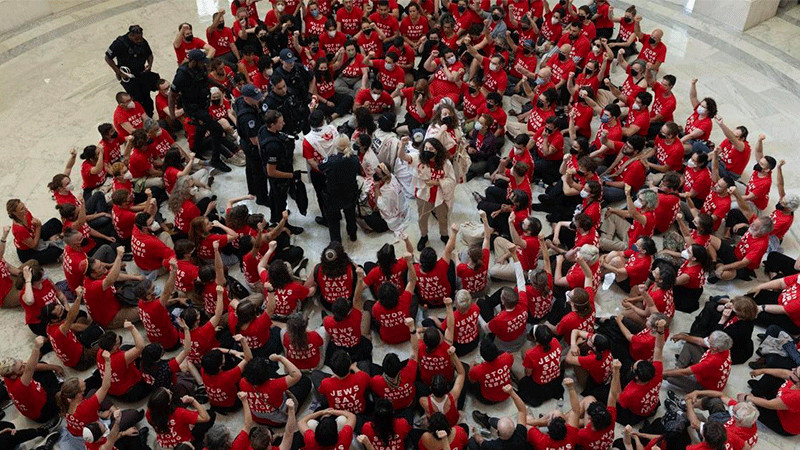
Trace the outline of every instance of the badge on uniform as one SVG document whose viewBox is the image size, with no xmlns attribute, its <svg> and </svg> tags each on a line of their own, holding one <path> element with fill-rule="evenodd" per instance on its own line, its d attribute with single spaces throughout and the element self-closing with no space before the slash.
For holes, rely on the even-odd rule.
<svg viewBox="0 0 800 450">
<path fill-rule="evenodd" d="M 253 128 L 255 128 L 255 120 L 251 120 L 248 122 L 248 126 L 252 129 Z"/>
</svg>

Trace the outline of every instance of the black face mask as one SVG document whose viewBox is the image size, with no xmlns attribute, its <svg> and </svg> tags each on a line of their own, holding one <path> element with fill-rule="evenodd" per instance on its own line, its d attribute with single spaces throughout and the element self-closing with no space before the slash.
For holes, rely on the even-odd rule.
<svg viewBox="0 0 800 450">
<path fill-rule="evenodd" d="M 580 15 L 578 16 L 580 21 L 585 21 L 587 18 L 588 17 L 584 15 Z"/>
<path fill-rule="evenodd" d="M 118 134 L 115 130 L 109 137 L 109 139 L 116 139 L 118 136 Z"/>
<path fill-rule="evenodd" d="M 447 117 L 442 118 L 442 123 L 451 128 L 454 128 L 456 124 L 455 122 L 455 118 L 451 116 L 447 116 Z"/>
<path fill-rule="evenodd" d="M 632 18 L 627 17 L 623 18 L 623 20 L 625 23 L 630 23 L 634 20 Z"/>
<path fill-rule="evenodd" d="M 400 39 L 395 40 L 394 45 L 397 49 L 402 49 L 403 47 L 404 42 L 401 37 Z"/>
<path fill-rule="evenodd" d="M 761 172 L 763 170 L 759 163 L 756 163 L 753 167 L 753 171 L 756 172 Z"/>
<path fill-rule="evenodd" d="M 564 54 L 559 52 L 558 57 L 559 60 L 561 61 L 565 61 L 567 59 L 567 55 Z"/>
<path fill-rule="evenodd" d="M 487 108 L 491 110 L 494 109 L 494 108 L 496 105 L 492 103 L 487 103 Z"/>
<path fill-rule="evenodd" d="M 662 139 L 667 139 L 666 135 L 660 132 L 659 131 L 658 136 Z"/>
<path fill-rule="evenodd" d="M 538 99 L 536 104 L 537 108 L 541 108 L 540 109 L 544 108 L 544 102 L 540 99 Z"/>
<path fill-rule="evenodd" d="M 651 37 L 649 40 L 649 44 L 652 46 L 656 45 L 656 43 L 655 39 Z"/>
<path fill-rule="evenodd" d="M 422 156 L 423 156 L 425 160 L 429 161 L 433 159 L 435 157 L 435 153 L 431 151 L 427 150 L 425 150 L 422 152 Z"/>
<path fill-rule="evenodd" d="M 787 211 L 787 209 L 783 204 L 779 203 L 778 202 L 775 206 L 776 210 L 783 211 Z"/>
<path fill-rule="evenodd" d="M 147 145 L 149 145 L 153 144 L 154 140 L 150 138 L 148 138 L 147 141 Z"/>
<path fill-rule="evenodd" d="M 458 6 L 458 8 L 457 9 L 460 14 L 463 14 L 466 10 L 466 6 Z"/>
<path fill-rule="evenodd" d="M 191 34 L 184 37 L 184 38 L 186 42 L 192 42 L 193 38 L 193 35 Z"/>
<path fill-rule="evenodd" d="M 578 150 L 573 147 L 570 147 L 569 152 L 569 153 L 573 155 L 577 155 L 578 154 Z"/>
<path fill-rule="evenodd" d="M 588 68 L 587 67 L 584 71 L 584 73 L 588 76 L 590 76 L 593 72 L 594 71 Z"/>
<path fill-rule="evenodd" d="M 495 21 L 499 21 L 502 17 L 501 15 L 497 14 L 492 14 L 492 19 Z"/>
<path fill-rule="evenodd" d="M 224 29 L 225 25 L 225 24 L 226 23 L 222 22 L 217 25 L 218 30 L 219 29 Z"/>
<path fill-rule="evenodd" d="M 630 71 L 630 75 L 633 77 L 637 77 L 639 75 L 639 71 L 635 69 L 631 68 Z"/>
<path fill-rule="evenodd" d="M 470 95 L 475 95 L 477 91 L 477 89 L 475 87 L 471 86 L 468 89 Z"/>
<path fill-rule="evenodd" d="M 363 31 L 364 35 L 368 36 L 371 35 L 372 31 L 372 29 L 366 29 L 364 30 Z"/>
<path fill-rule="evenodd" d="M 263 42 L 266 42 L 268 40 L 268 36 L 266 35 L 261 35 L 263 36 L 259 36 L 258 39 Z"/>
<path fill-rule="evenodd" d="M 375 182 L 379 182 L 383 179 L 382 178 L 378 173 L 374 173 L 373 175 L 373 179 Z"/>
<path fill-rule="evenodd" d="M 572 36 L 574 35 L 570 34 L 569 33 L 569 38 L 571 41 L 575 41 L 579 36 L 579 35 Z"/>
<path fill-rule="evenodd" d="M 439 40 L 437 39 L 429 39 L 428 42 L 429 42 L 431 47 L 435 47 L 435 46 L 439 45 Z"/>
</svg>

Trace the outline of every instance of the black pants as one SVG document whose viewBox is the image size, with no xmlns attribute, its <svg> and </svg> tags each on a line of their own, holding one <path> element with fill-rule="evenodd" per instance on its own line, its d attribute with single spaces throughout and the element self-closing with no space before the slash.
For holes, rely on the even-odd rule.
<svg viewBox="0 0 800 450">
<path fill-rule="evenodd" d="M 277 224 L 281 220 L 283 211 L 285 211 L 287 207 L 288 193 L 290 185 L 290 181 L 286 179 L 269 178 L 269 193 L 270 221 Z"/>
<path fill-rule="evenodd" d="M 257 148 L 253 148 L 252 143 L 245 143 L 243 147 L 246 160 L 245 174 L 247 183 L 248 193 L 256 197 L 256 203 L 265 206 L 269 206 L 268 187 L 268 183 L 263 164 Z"/>
<path fill-rule="evenodd" d="M 753 383 L 750 384 L 753 395 L 770 400 L 776 398 L 778 390 L 785 380 L 769 375 L 764 375 Z M 783 427 L 777 415 L 777 411 L 760 407 L 757 407 L 760 413 L 758 421 L 777 433 L 784 436 L 790 436 Z"/>
<path fill-rule="evenodd" d="M 554 183 L 560 179 L 559 169 L 561 164 L 561 160 L 550 160 L 542 158 L 537 158 L 534 162 L 534 177 L 542 180 L 547 185 Z"/>
<path fill-rule="evenodd" d="M 49 432 L 49 430 L 42 428 L 15 429 L 14 423 L 3 421 L 0 424 L 0 448 L 7 449 L 13 449 L 23 443 L 39 437 L 45 437 Z M 7 431 L 3 432 L 5 430 L 15 430 L 13 434 Z"/>
<path fill-rule="evenodd" d="M 317 198 L 319 209 L 323 218 L 327 220 L 327 213 L 325 205 L 326 185 L 326 177 L 322 172 L 311 169 L 309 172 L 309 177 Z"/>
<path fill-rule="evenodd" d="M 57 416 L 60 412 L 55 400 L 57 393 L 61 389 L 61 384 L 54 371 L 38 371 L 33 374 L 33 379 L 41 384 L 47 395 L 47 400 L 41 411 L 40 416 L 34 420 L 38 423 L 44 423 Z"/>
<path fill-rule="evenodd" d="M 334 93 L 334 95 L 328 100 L 334 103 L 334 107 L 327 106 L 327 104 L 320 102 L 317 108 L 323 112 L 327 116 L 332 116 L 334 113 L 341 117 L 350 113 L 352 109 L 354 101 L 353 97 L 343 94 Z"/>
<path fill-rule="evenodd" d="M 770 252 L 767 257 L 766 261 L 764 263 L 764 269 L 766 273 L 775 273 L 774 279 L 796 274 L 798 272 L 794 267 L 796 260 L 779 252 Z"/>
<path fill-rule="evenodd" d="M 332 355 L 338 350 L 343 350 L 349 354 L 353 362 L 366 361 L 372 361 L 372 341 L 363 336 L 362 336 L 358 344 L 353 347 L 341 347 L 335 344 L 332 341 L 328 342 L 325 357 L 325 364 L 329 366 Z"/>
<path fill-rule="evenodd" d="M 24 263 L 32 259 L 37 261 L 41 265 L 52 264 L 58 262 L 59 258 L 62 254 L 63 250 L 56 246 L 50 245 L 42 250 L 32 249 L 23 250 L 17 249 L 18 258 Z M 40 241 L 44 242 L 49 241 L 51 237 L 58 235 L 62 232 L 63 228 L 62 222 L 57 219 L 53 218 L 42 224 L 40 235 Z"/>
<path fill-rule="evenodd" d="M 158 82 L 160 75 L 154 72 L 144 72 L 135 75 L 135 77 L 126 82 L 120 83 L 123 88 L 133 99 L 141 104 L 147 115 L 152 117 L 154 112 L 154 103 L 151 97 L 150 93 L 158 90 Z"/>
<path fill-rule="evenodd" d="M 537 407 L 546 401 L 553 399 L 562 398 L 564 393 L 564 388 L 562 384 L 563 378 L 563 371 L 558 377 L 549 383 L 542 385 L 537 383 L 529 376 L 525 376 L 520 379 L 518 383 L 518 393 L 523 401 L 527 404 L 533 407 Z"/>
<path fill-rule="evenodd" d="M 191 431 L 191 433 L 193 438 L 192 443 L 195 448 L 203 448 L 205 437 L 206 434 L 215 423 L 216 417 L 216 413 L 213 411 L 208 411 L 210 418 L 208 422 L 202 423 L 195 423 Z"/>
<path fill-rule="evenodd" d="M 673 290 L 676 309 L 679 311 L 689 313 L 696 311 L 700 307 L 699 300 L 704 290 L 702 287 L 698 288 L 690 288 L 682 286 L 674 286 Z"/>
<path fill-rule="evenodd" d="M 372 231 L 380 233 L 384 232 L 389 231 L 388 225 L 381 215 L 379 211 L 373 211 L 372 213 L 366 216 L 360 216 L 360 217 Z"/>
<path fill-rule="evenodd" d="M 331 242 L 336 241 L 341 242 L 341 236 L 340 229 L 342 214 L 343 211 L 346 224 L 346 229 L 348 236 L 352 239 L 356 236 L 357 230 L 355 203 L 339 208 L 339 205 L 334 205 L 333 202 L 328 201 L 327 211 L 325 216 L 327 221 L 329 232 Z"/>
<path fill-rule="evenodd" d="M 755 320 L 755 324 L 766 328 L 772 325 L 782 328 L 788 333 L 792 335 L 800 334 L 800 327 L 791 320 L 788 315 L 778 314 L 773 314 L 765 312 L 760 312 Z M 780 291 L 770 291 L 762 290 L 753 298 L 757 305 L 774 305 L 778 304 L 778 299 L 780 295 Z"/>
<path fill-rule="evenodd" d="M 121 401 L 125 403 L 135 403 L 149 396 L 152 390 L 151 386 L 147 384 L 144 380 L 143 380 L 138 383 L 132 386 L 128 391 L 121 395 L 117 396 L 112 396 L 116 399 Z"/>
<path fill-rule="evenodd" d="M 233 153 L 230 149 L 230 142 L 227 142 L 225 132 L 221 125 L 210 115 L 205 105 L 185 104 L 184 108 L 186 115 L 194 124 L 197 127 L 194 142 L 191 147 L 195 152 L 199 152 L 204 146 L 205 133 L 208 131 L 210 135 L 210 143 L 213 161 L 219 160 L 222 155 L 229 157 Z"/>
</svg>

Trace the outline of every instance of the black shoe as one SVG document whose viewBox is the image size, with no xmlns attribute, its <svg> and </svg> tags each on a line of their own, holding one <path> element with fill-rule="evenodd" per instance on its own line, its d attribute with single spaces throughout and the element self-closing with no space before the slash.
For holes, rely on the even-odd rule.
<svg viewBox="0 0 800 450">
<path fill-rule="evenodd" d="M 707 282 L 711 284 L 715 284 L 721 280 L 715 275 L 711 275 L 707 277 Z"/>
<path fill-rule="evenodd" d="M 477 410 L 472 411 L 472 416 L 476 423 L 488 430 L 492 428 L 490 424 L 489 417 L 488 415 L 484 413 Z"/>
<path fill-rule="evenodd" d="M 534 204 L 530 205 L 530 209 L 533 211 L 543 212 L 547 212 L 546 205 L 539 203 Z"/>
<path fill-rule="evenodd" d="M 357 234 L 355 233 L 348 235 L 351 242 L 353 242 L 357 241 Z"/>
<path fill-rule="evenodd" d="M 748 364 L 750 368 L 756 370 L 761 369 L 766 367 L 766 362 L 764 357 L 762 357 L 754 361 L 749 362 Z"/>
<path fill-rule="evenodd" d="M 441 241 L 445 243 L 447 243 L 449 240 L 449 236 L 440 236 Z"/>
<path fill-rule="evenodd" d="M 471 193 L 476 202 L 479 203 L 484 200 L 485 200 L 485 197 L 484 197 L 477 192 L 475 191 L 474 191 Z"/>
<path fill-rule="evenodd" d="M 293 272 L 295 276 L 299 277 L 301 271 L 305 269 L 307 266 L 308 262 L 308 258 L 303 258 L 295 268 Z"/>
<path fill-rule="evenodd" d="M 327 221 L 321 216 L 316 216 L 314 220 L 315 220 L 316 223 L 322 226 L 327 227 Z"/>
<path fill-rule="evenodd" d="M 667 396 L 668 400 L 670 400 L 681 410 L 685 411 L 686 409 L 686 404 L 685 399 L 679 396 L 674 392 L 670 390 L 667 391 Z"/>
<path fill-rule="evenodd" d="M 150 429 L 146 426 L 142 426 L 142 427 L 138 429 L 138 436 L 141 444 L 141 448 L 144 449 L 150 449 L 150 448 L 147 443 Z"/>
<path fill-rule="evenodd" d="M 417 246 L 417 250 L 420 251 L 421 251 L 425 248 L 428 241 L 428 237 L 426 236 L 422 236 L 418 242 Z"/>
<path fill-rule="evenodd" d="M 766 333 L 758 333 L 757 335 L 758 339 L 762 341 L 767 337 Z"/>
<path fill-rule="evenodd" d="M 194 398 L 201 404 L 209 403 L 208 402 L 209 400 L 205 386 L 198 386 L 195 391 L 194 394 Z"/>
<path fill-rule="evenodd" d="M 219 159 L 212 159 L 210 163 L 210 166 L 220 171 L 221 172 L 230 172 L 232 169 L 226 164 Z"/>
<path fill-rule="evenodd" d="M 60 429 L 49 434 L 46 438 L 44 444 L 36 448 L 36 450 L 52 450 L 60 438 L 61 433 Z"/>
<path fill-rule="evenodd" d="M 298 235 L 303 233 L 304 229 L 304 228 L 287 224 L 286 227 L 290 232 L 293 235 Z"/>
</svg>

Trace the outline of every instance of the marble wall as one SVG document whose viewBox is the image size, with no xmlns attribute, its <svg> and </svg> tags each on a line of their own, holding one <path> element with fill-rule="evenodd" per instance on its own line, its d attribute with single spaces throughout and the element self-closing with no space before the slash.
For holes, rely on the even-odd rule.
<svg viewBox="0 0 800 450">
<path fill-rule="evenodd" d="M 733 28 L 739 31 L 744 31 L 766 20 L 775 16 L 780 0 L 689 0 L 686 5 L 693 3 L 693 13 L 708 16 Z"/>
<path fill-rule="evenodd" d="M 55 13 L 61 12 L 83 3 L 87 3 L 93 0 L 0 0 L 0 15 L 4 18 L 0 23 L 0 34 L 15 30 L 24 25 L 35 21 Z M 105 0 L 97 0 L 93 3 L 101 3 Z"/>
</svg>

